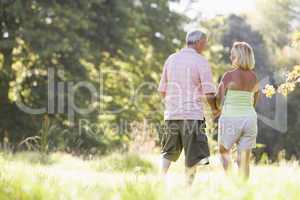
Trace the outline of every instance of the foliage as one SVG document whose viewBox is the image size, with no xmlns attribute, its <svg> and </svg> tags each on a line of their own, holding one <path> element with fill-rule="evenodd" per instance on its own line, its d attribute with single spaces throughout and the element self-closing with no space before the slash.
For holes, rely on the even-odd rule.
<svg viewBox="0 0 300 200">
<path fill-rule="evenodd" d="M 297 100 L 299 97 L 299 89 L 297 86 L 297 80 L 291 80 L 288 76 L 293 77 L 297 76 L 297 70 L 295 66 L 299 65 L 300 59 L 299 61 L 298 37 L 300 9 L 299 1 L 295 0 L 265 0 L 263 1 L 257 1 L 257 8 L 256 12 L 249 16 L 251 25 L 261 33 L 266 44 L 266 47 L 270 61 L 268 65 L 271 73 L 268 76 L 269 81 L 266 81 L 261 85 L 263 94 L 260 99 L 260 102 L 263 115 L 271 119 L 274 117 L 274 112 L 276 108 L 275 98 L 271 98 L 277 92 L 283 95 L 291 94 L 287 98 L 280 96 L 276 96 L 287 102 L 287 130 L 285 133 L 281 133 L 266 125 L 260 122 L 259 123 L 259 129 L 258 142 L 266 144 L 265 151 L 273 161 L 277 159 L 277 154 L 282 150 L 286 150 L 286 158 L 289 159 L 294 156 L 299 158 L 300 147 L 297 124 L 299 124 L 299 112 Z M 280 18 L 276 17 L 280 12 Z M 265 109 L 269 107 L 271 109 Z"/>
<path fill-rule="evenodd" d="M 50 120 L 59 130 L 53 135 L 49 137 L 49 148 L 78 149 L 89 149 L 95 147 L 106 150 L 117 140 L 122 141 L 123 136 L 113 131 L 104 132 L 101 130 L 93 135 L 85 133 L 80 133 L 79 121 L 83 119 L 87 120 L 92 124 L 104 125 L 117 124 L 125 118 L 127 122 L 138 121 L 148 116 L 151 111 L 155 110 L 160 100 L 156 96 L 144 97 L 154 92 L 155 88 L 146 85 L 135 94 L 131 87 L 136 89 L 144 82 L 150 83 L 157 82 L 159 78 L 158 74 L 161 70 L 163 61 L 174 49 L 178 48 L 183 37 L 182 27 L 183 17 L 169 10 L 168 0 L 138 1 L 107 1 L 103 0 L 79 1 L 17 1 L 0 1 L 0 17 L 0 74 L 1 80 L 0 101 L 1 105 L 0 112 L 1 140 L 6 133 L 11 144 L 16 144 L 29 137 L 36 136 L 43 122 L 43 114 L 34 115 L 23 112 L 18 106 L 21 102 L 30 108 L 45 108 Z M 78 88 L 73 94 L 76 84 L 81 81 L 90 84 L 99 92 L 104 87 L 104 94 L 91 93 L 85 88 Z M 75 112 L 72 103 L 80 108 L 92 107 L 94 111 L 87 115 Z M 53 75 L 54 83 L 50 86 L 50 75 Z M 114 114 L 109 113 L 120 109 L 124 111 Z M 153 115 L 155 120 L 161 119 L 159 115 Z M 120 134 L 126 134 L 128 130 L 124 130 Z M 97 100 L 91 102 L 92 97 Z"/>
<path fill-rule="evenodd" d="M 229 70 L 232 68 L 230 58 L 230 51 L 234 42 L 239 41 L 243 41 L 247 42 L 255 49 L 256 69 L 258 75 L 261 79 L 268 74 L 269 74 L 271 70 L 269 66 L 269 57 L 266 44 L 263 39 L 263 35 L 258 31 L 253 29 L 251 25 L 247 21 L 246 17 L 234 15 L 233 14 L 229 16 L 219 16 L 210 20 L 203 22 L 201 25 L 207 29 L 210 35 L 209 40 L 209 50 L 205 53 L 213 67 L 213 71 L 216 77 L 222 76 L 224 72 Z"/>
<path fill-rule="evenodd" d="M 278 92 L 279 93 L 285 96 L 287 96 L 287 95 L 295 90 L 296 86 L 300 81 L 300 65 L 295 65 L 297 66 L 294 66 L 293 70 L 289 72 L 287 72 L 286 79 L 285 83 L 283 83 L 279 86 L 277 90 Z M 275 94 L 275 90 L 273 86 L 271 85 L 266 85 L 264 91 L 263 91 L 266 95 L 266 96 L 270 98 L 271 97 Z M 294 46 L 297 46 L 299 38 L 300 38 L 298 35 L 300 33 L 295 33 L 294 40 Z"/>
<path fill-rule="evenodd" d="M 264 0 L 262 1 L 256 1 L 257 6 L 257 10 L 255 18 L 255 22 L 253 22 L 256 26 L 262 33 L 269 46 L 275 49 L 271 50 L 274 54 L 274 50 L 283 48 L 287 44 L 289 43 L 289 33 L 293 28 L 293 24 L 298 23 L 300 11 L 300 5 L 299 1 L 295 0 Z M 278 13 L 280 13 L 280 17 L 278 17 Z"/>
</svg>

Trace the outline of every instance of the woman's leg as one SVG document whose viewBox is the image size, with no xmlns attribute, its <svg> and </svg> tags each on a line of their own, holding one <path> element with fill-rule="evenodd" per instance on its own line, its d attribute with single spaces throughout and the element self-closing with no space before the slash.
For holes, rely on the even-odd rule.
<svg viewBox="0 0 300 200">
<path fill-rule="evenodd" d="M 238 157 L 237 161 L 239 168 L 240 174 L 244 177 L 242 178 L 248 179 L 250 174 L 250 164 L 251 150 L 243 150 L 238 152 Z"/>
<path fill-rule="evenodd" d="M 227 171 L 230 169 L 231 165 L 231 154 L 230 156 L 231 152 L 230 149 L 226 149 L 221 143 L 219 146 L 219 151 L 221 156 L 221 160 L 224 170 Z"/>
</svg>

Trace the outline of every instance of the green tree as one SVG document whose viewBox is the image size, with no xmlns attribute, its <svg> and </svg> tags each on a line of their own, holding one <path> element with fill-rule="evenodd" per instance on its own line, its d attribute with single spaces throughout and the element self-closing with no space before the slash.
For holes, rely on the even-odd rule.
<svg viewBox="0 0 300 200">
<path fill-rule="evenodd" d="M 169 10 L 168 0 L 138 1 L 110 1 L 106 0 L 72 1 L 5 0 L 0 2 L 0 44 L 1 82 L 0 99 L 1 139 L 6 135 L 12 143 L 16 143 L 29 136 L 36 134 L 41 127 L 43 116 L 39 115 L 32 115 L 23 112 L 16 106 L 16 102 L 21 101 L 34 108 L 47 107 L 48 102 L 47 83 L 47 69 L 53 69 L 56 81 L 54 85 L 54 96 L 49 99 L 55 106 L 53 110 L 47 110 L 51 121 L 57 124 L 61 129 L 56 138 L 52 136 L 52 141 L 64 141 L 66 146 L 77 148 L 106 147 L 115 146 L 110 143 L 121 141 L 123 137 L 111 129 L 105 132 L 101 130 L 94 134 L 86 132 L 78 133 L 79 119 L 87 119 L 90 123 L 105 124 L 118 123 L 122 118 L 130 122 L 144 119 L 159 103 L 158 98 L 152 97 L 141 101 L 138 109 L 130 100 L 131 91 L 127 84 L 131 83 L 135 88 L 145 81 L 152 82 L 158 82 L 158 74 L 161 70 L 163 61 L 172 51 L 181 45 L 177 42 L 183 38 L 182 27 L 183 18 Z M 65 83 L 86 81 L 94 85 L 96 89 L 105 88 L 104 96 L 95 95 L 98 102 L 94 102 L 95 112 L 88 115 L 74 114 L 75 124 L 70 124 L 67 113 L 69 103 L 68 98 L 69 91 L 66 86 L 62 91 L 58 91 L 58 82 Z M 80 87 L 75 94 L 75 102 L 77 106 L 86 108 L 91 104 L 89 91 Z M 60 95 L 64 102 L 63 113 L 59 112 L 57 99 Z M 138 97 L 144 97 L 144 93 L 149 94 L 155 88 L 147 88 L 142 90 Z M 111 115 L 101 111 L 109 111 L 117 109 L 125 109 L 120 113 Z M 156 115 L 156 120 L 160 119 L 160 115 Z"/>
<path fill-rule="evenodd" d="M 266 40 L 271 47 L 277 47 L 281 48 L 285 46 L 285 45 L 289 43 L 289 34 L 292 30 L 295 23 L 299 20 L 300 12 L 300 5 L 299 1 L 295 0 L 264 0 L 262 1 L 257 1 L 257 15 L 256 22 L 254 22 L 258 27 L 258 28 L 264 35 Z"/>
</svg>

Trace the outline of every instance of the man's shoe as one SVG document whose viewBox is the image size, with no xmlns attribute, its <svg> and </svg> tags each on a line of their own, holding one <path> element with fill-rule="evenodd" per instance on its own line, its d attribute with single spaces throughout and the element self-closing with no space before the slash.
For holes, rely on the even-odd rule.
<svg viewBox="0 0 300 200">
<path fill-rule="evenodd" d="M 202 159 L 198 162 L 197 166 L 198 165 L 204 166 L 205 165 L 209 165 L 209 157 L 206 157 Z"/>
</svg>

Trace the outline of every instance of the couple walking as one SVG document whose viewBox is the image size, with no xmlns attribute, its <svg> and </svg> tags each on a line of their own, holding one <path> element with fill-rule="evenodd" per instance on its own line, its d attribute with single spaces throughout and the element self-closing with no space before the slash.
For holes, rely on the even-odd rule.
<svg viewBox="0 0 300 200">
<path fill-rule="evenodd" d="M 209 105 L 215 118 L 219 117 L 218 124 L 218 144 L 221 160 L 223 167 L 226 171 L 230 168 L 231 160 L 231 150 L 234 144 L 237 144 L 238 155 L 237 160 L 238 165 L 242 173 L 245 177 L 249 177 L 249 168 L 251 149 L 255 147 L 257 132 L 257 116 L 254 108 L 258 98 L 259 86 L 255 73 L 253 70 L 255 63 L 253 50 L 250 45 L 244 42 L 235 42 L 233 45 L 230 58 L 232 62 L 232 69 L 224 74 L 217 89 L 213 82 L 211 68 L 208 61 L 201 55 L 207 44 L 207 37 L 202 31 L 194 31 L 187 34 L 186 39 L 186 47 L 177 53 L 173 54 L 166 60 L 158 90 L 162 95 L 164 99 L 165 105 L 164 117 L 166 129 L 162 139 L 162 173 L 166 174 L 172 162 L 177 160 L 184 149 L 187 180 L 190 185 L 193 181 L 196 171 L 196 166 L 209 164 L 208 158 L 210 154 L 207 137 L 205 133 L 205 121 L 203 113 L 205 102 Z"/>
</svg>

